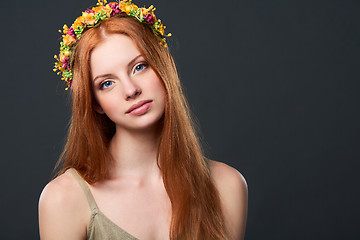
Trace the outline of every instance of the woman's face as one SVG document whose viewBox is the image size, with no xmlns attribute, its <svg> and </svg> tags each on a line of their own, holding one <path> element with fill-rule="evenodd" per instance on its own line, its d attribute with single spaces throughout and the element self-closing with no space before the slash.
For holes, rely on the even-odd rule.
<svg viewBox="0 0 360 240">
<path fill-rule="evenodd" d="M 98 104 L 96 111 L 101 114 L 106 114 L 116 125 L 117 129 L 121 128 L 131 130 L 139 130 L 154 126 L 164 114 L 165 104 L 165 91 L 161 81 L 155 72 L 145 60 L 137 48 L 134 42 L 128 36 L 121 34 L 111 34 L 103 42 L 94 49 L 90 57 L 91 74 L 93 83 L 93 91 Z"/>
</svg>

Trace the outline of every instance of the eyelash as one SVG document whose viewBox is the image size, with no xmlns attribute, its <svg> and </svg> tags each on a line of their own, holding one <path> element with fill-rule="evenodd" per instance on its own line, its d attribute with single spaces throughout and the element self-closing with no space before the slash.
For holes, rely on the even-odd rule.
<svg viewBox="0 0 360 240">
<path fill-rule="evenodd" d="M 103 82 L 99 85 L 99 89 L 103 90 L 102 89 L 110 87 L 113 83 L 112 81 L 108 80 L 107 80 Z M 143 70 L 147 67 L 148 67 L 149 64 L 145 62 L 144 62 L 142 63 L 141 63 L 135 66 L 134 70 L 136 73 L 137 67 L 142 66 L 144 67 L 140 70 L 137 71 L 141 71 Z M 111 84 L 110 86 L 106 87 L 104 87 L 106 83 L 107 83 L 110 82 Z"/>
<path fill-rule="evenodd" d="M 136 66 L 135 66 L 134 70 L 136 73 L 137 67 L 142 66 L 143 66 L 143 69 L 139 70 L 140 71 L 144 70 L 148 65 L 148 63 L 144 62 L 142 63 L 141 63 Z"/>
<path fill-rule="evenodd" d="M 110 86 L 114 83 L 113 82 L 109 80 L 107 80 L 103 82 L 99 85 L 99 89 L 102 89 L 110 87 L 108 85 L 108 87 L 104 87 L 105 84 L 109 82 L 112 84 Z"/>
</svg>

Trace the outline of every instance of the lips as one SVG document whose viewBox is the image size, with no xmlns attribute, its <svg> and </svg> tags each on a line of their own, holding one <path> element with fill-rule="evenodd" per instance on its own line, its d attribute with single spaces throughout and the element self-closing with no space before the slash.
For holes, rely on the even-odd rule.
<svg viewBox="0 0 360 240">
<path fill-rule="evenodd" d="M 128 114 L 134 110 L 138 108 L 139 108 L 145 104 L 152 102 L 152 100 L 142 100 L 144 101 L 139 101 L 139 102 L 131 106 L 126 112 L 126 114 Z"/>
</svg>

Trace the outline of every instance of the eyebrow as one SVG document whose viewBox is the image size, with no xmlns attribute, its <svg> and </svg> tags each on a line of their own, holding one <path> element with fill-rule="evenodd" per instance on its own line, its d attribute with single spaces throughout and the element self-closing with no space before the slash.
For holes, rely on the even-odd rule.
<svg viewBox="0 0 360 240">
<path fill-rule="evenodd" d="M 97 79 L 101 78 L 104 78 L 113 76 L 113 74 L 105 73 L 107 74 L 103 74 L 96 76 L 93 80 L 94 83 Z M 128 67 L 129 67 L 134 64 L 134 61 L 135 63 L 138 59 L 139 58 L 143 56 L 140 54 L 134 58 L 128 63 Z"/>
</svg>

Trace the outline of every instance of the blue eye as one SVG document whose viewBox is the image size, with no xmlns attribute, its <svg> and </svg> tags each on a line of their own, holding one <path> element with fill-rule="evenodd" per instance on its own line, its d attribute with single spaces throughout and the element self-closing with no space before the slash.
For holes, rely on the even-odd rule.
<svg viewBox="0 0 360 240">
<path fill-rule="evenodd" d="M 112 81 L 106 81 L 100 85 L 100 89 L 106 88 L 110 87 L 113 83 Z"/>
<path fill-rule="evenodd" d="M 148 65 L 146 64 L 142 63 L 144 64 L 140 64 L 135 67 L 135 72 L 137 71 L 141 71 Z"/>
</svg>

